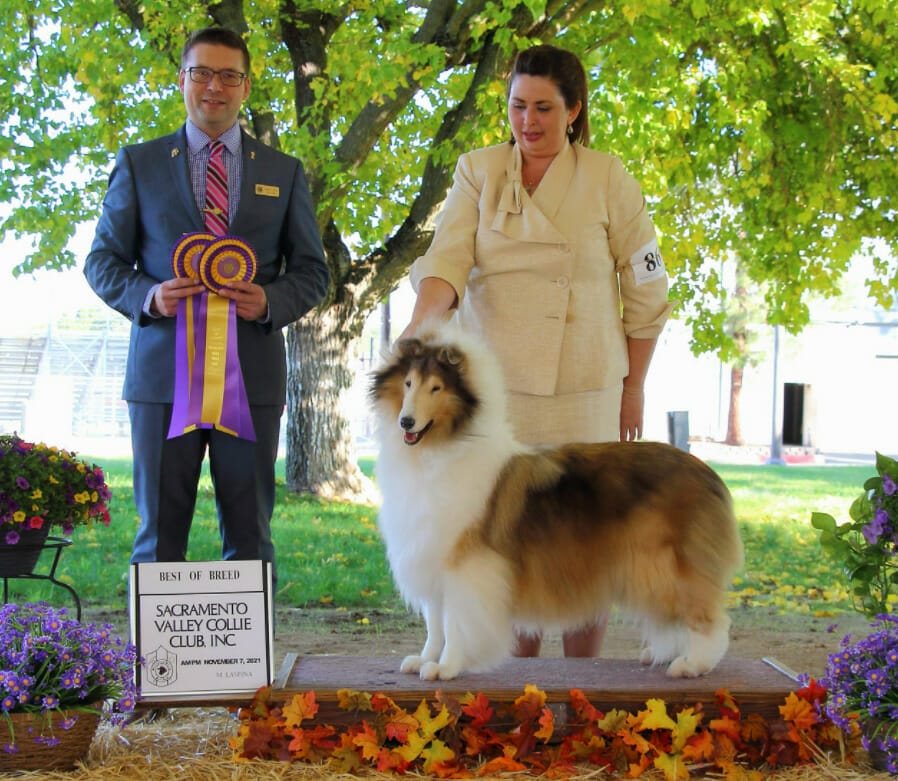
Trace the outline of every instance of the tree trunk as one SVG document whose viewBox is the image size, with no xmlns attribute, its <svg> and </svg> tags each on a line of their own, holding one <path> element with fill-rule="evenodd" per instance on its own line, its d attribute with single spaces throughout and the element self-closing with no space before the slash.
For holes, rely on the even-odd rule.
<svg viewBox="0 0 898 781">
<path fill-rule="evenodd" d="M 368 503 L 376 502 L 376 489 L 358 467 L 353 433 L 345 412 L 345 405 L 354 377 L 352 370 L 352 329 L 347 328 L 342 305 L 322 311 L 316 310 L 289 326 L 287 336 L 288 381 L 287 396 L 287 432 L 286 485 L 289 490 L 300 493 L 310 493 L 326 498 Z"/>
<path fill-rule="evenodd" d="M 733 364 L 731 368 L 731 376 L 730 397 L 725 445 L 743 445 L 741 430 L 740 405 L 744 370 L 744 366 Z"/>
</svg>

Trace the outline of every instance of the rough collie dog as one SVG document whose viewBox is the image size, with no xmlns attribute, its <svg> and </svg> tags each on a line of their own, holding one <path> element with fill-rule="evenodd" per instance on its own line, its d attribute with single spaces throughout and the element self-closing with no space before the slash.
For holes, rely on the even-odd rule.
<svg viewBox="0 0 898 781">
<path fill-rule="evenodd" d="M 668 663 L 667 675 L 690 678 L 710 672 L 727 652 L 730 622 L 725 610 L 726 591 L 742 562 L 742 546 L 728 491 L 716 473 L 698 459 L 671 446 L 652 442 L 573 444 L 556 449 L 534 450 L 516 442 L 506 416 L 504 389 L 495 357 L 480 341 L 450 325 L 430 325 L 415 338 L 398 343 L 384 365 L 374 373 L 370 393 L 378 422 L 379 452 L 375 471 L 383 498 L 378 518 L 395 582 L 405 601 L 425 617 L 427 637 L 421 653 L 404 658 L 400 670 L 428 680 L 451 679 L 466 671 L 486 671 L 510 655 L 515 628 L 527 632 L 542 628 L 567 629 L 583 626 L 615 606 L 641 621 L 644 635 L 643 664 Z"/>
</svg>

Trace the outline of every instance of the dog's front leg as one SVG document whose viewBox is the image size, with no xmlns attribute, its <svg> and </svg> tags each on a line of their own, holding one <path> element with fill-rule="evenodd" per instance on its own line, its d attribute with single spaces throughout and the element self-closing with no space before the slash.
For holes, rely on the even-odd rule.
<svg viewBox="0 0 898 781">
<path fill-rule="evenodd" d="M 403 673 L 420 673 L 424 667 L 437 661 L 442 653 L 445 641 L 443 625 L 443 611 L 441 602 L 432 601 L 427 603 L 423 611 L 426 625 L 427 637 L 420 655 L 410 655 L 405 657 L 399 669 Z"/>
</svg>

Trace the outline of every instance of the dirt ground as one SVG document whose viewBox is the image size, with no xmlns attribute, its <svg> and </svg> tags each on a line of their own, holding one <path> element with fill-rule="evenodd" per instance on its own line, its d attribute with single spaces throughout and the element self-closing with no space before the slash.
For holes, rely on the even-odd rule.
<svg viewBox="0 0 898 781">
<path fill-rule="evenodd" d="M 318 609 L 279 609 L 274 649 L 278 663 L 287 652 L 301 655 L 326 654 L 361 656 L 402 656 L 420 651 L 425 637 L 423 621 L 405 612 L 357 611 Z M 823 674 L 830 654 L 838 650 L 842 638 L 848 631 L 859 637 L 869 631 L 869 622 L 857 613 L 847 613 L 834 617 L 816 617 L 790 614 L 784 615 L 757 609 L 744 609 L 731 612 L 733 622 L 729 655 L 749 659 L 773 658 L 798 673 L 807 673 L 817 678 Z M 640 639 L 638 630 L 616 616 L 610 621 L 601 656 L 609 658 L 638 658 Z M 560 636 L 551 633 L 544 638 L 543 656 L 562 656 Z"/>
<path fill-rule="evenodd" d="M 420 650 L 425 638 L 423 620 L 403 611 L 290 608 L 278 607 L 276 613 L 276 627 L 274 649 L 276 670 L 288 653 L 300 655 L 396 656 L 397 660 Z M 860 638 L 869 631 L 869 622 L 858 613 L 847 612 L 829 618 L 797 614 L 781 614 L 762 609 L 750 608 L 731 611 L 732 624 L 729 656 L 752 660 L 772 658 L 797 673 L 807 673 L 817 678 L 825 672 L 828 656 L 838 650 L 842 637 L 849 632 Z M 605 658 L 637 658 L 640 645 L 639 631 L 617 615 L 611 618 L 601 653 Z M 84 621 L 113 624 L 122 637 L 129 636 L 128 619 L 125 611 L 88 610 L 84 610 Z M 562 657 L 560 635 L 546 634 L 542 656 Z"/>
</svg>

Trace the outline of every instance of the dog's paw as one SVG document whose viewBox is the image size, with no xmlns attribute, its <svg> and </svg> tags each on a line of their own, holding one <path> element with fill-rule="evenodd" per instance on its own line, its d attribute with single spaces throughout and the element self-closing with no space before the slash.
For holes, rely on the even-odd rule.
<svg viewBox="0 0 898 781">
<path fill-rule="evenodd" d="M 409 655 L 404 658 L 400 666 L 400 672 L 410 674 L 419 673 L 426 664 L 426 660 L 422 656 L 416 655 Z M 424 677 L 422 671 L 422 678 Z"/>
<path fill-rule="evenodd" d="M 655 662 L 653 650 L 649 646 L 642 649 L 640 656 L 640 663 L 646 666 L 653 665 Z"/>
<path fill-rule="evenodd" d="M 458 676 L 460 670 L 448 665 L 435 662 L 425 662 L 420 669 L 420 679 L 431 681 L 438 680 L 450 680 Z"/>
<path fill-rule="evenodd" d="M 667 676 L 675 678 L 694 678 L 699 677 L 709 672 L 711 668 L 707 664 L 691 662 L 686 656 L 679 656 L 672 661 L 668 667 L 666 672 Z"/>
</svg>

